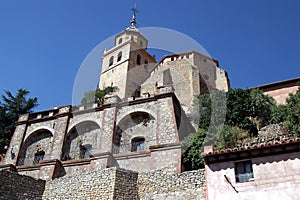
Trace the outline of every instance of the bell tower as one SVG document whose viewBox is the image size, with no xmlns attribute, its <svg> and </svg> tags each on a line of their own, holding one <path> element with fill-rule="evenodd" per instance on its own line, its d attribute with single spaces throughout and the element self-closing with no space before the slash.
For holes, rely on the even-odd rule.
<svg viewBox="0 0 300 200">
<path fill-rule="evenodd" d="M 100 81 L 99 88 L 102 89 L 108 86 L 117 86 L 119 90 L 115 94 L 119 96 L 122 99 L 126 99 L 129 97 L 134 96 L 139 89 L 141 84 L 150 76 L 150 71 L 148 67 L 148 63 L 156 63 L 155 58 L 146 51 L 148 43 L 147 39 L 140 33 L 136 26 L 136 13 L 138 12 L 136 8 L 132 8 L 133 13 L 132 18 L 129 27 L 115 37 L 115 46 L 110 49 L 105 51 L 102 57 L 103 61 L 102 64 L 102 68 L 100 76 Z"/>
</svg>

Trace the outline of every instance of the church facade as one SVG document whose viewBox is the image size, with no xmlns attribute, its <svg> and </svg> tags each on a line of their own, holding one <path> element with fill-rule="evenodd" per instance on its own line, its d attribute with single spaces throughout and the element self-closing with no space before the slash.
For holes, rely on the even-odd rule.
<svg viewBox="0 0 300 200">
<path fill-rule="evenodd" d="M 133 16 L 130 26 L 115 37 L 115 46 L 111 49 L 104 52 L 99 85 L 100 89 L 109 86 L 117 86 L 119 90 L 105 99 L 105 103 L 100 107 L 94 106 L 90 108 L 66 106 L 58 107 L 54 109 L 20 116 L 15 132 L 1 168 L 13 168 L 19 173 L 46 180 L 64 176 L 72 176 L 86 172 L 104 169 L 111 167 L 118 167 L 139 172 L 155 170 L 162 170 L 168 173 L 178 173 L 182 171 L 181 160 L 181 140 L 190 133 L 195 132 L 191 117 L 193 109 L 193 96 L 215 90 L 228 90 L 230 86 L 226 72 L 219 67 L 218 61 L 194 51 L 169 55 L 156 62 L 155 57 L 150 55 L 147 50 L 148 41 L 139 31 L 136 27 L 135 14 Z"/>
</svg>

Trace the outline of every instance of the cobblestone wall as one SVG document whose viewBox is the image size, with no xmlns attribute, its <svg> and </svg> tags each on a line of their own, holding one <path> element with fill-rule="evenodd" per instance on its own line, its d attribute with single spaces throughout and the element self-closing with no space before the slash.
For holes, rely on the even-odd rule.
<svg viewBox="0 0 300 200">
<path fill-rule="evenodd" d="M 138 177 L 138 183 L 137 181 L 139 198 L 144 200 L 157 199 L 161 200 L 168 199 L 205 199 L 206 195 L 205 188 L 206 188 L 205 179 L 205 173 L 204 169 L 200 169 L 200 170 L 185 172 L 178 174 L 168 174 L 162 170 L 151 171 L 153 172 L 140 173 Z"/>
<path fill-rule="evenodd" d="M 45 185 L 45 181 L 42 180 L 38 180 L 31 177 L 20 175 L 14 172 L 4 171 L 0 171 L 0 199 L 10 200 L 19 199 L 42 199 L 42 197 Z"/>
<path fill-rule="evenodd" d="M 46 200 L 55 199 L 99 199 L 103 200 L 114 199 L 137 199 L 144 200 L 157 199 L 161 200 L 174 199 L 205 199 L 205 183 L 204 170 L 191 171 L 178 174 L 167 174 L 164 170 L 159 170 L 148 172 L 139 173 L 114 167 L 103 170 L 85 173 L 72 177 L 65 177 L 59 178 L 49 181 L 44 181 L 21 175 L 14 172 L 0 171 L 0 199 L 42 199 Z"/>
<path fill-rule="evenodd" d="M 43 194 L 43 199 L 97 199 L 95 198 L 102 199 L 113 199 L 113 194 L 115 178 L 115 174 L 116 172 L 114 168 L 104 170 L 81 174 L 74 177 L 64 177 L 52 180 L 46 182 L 44 196 Z"/>
</svg>

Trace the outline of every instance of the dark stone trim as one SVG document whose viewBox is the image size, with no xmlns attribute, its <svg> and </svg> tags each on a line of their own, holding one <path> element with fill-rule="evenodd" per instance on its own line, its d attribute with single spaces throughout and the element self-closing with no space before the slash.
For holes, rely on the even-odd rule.
<svg viewBox="0 0 300 200">
<path fill-rule="evenodd" d="M 3 170 L 11 171 L 15 171 L 16 173 L 17 170 L 15 165 L 11 164 L 6 164 L 4 165 L 0 165 L 0 171 Z"/>
<path fill-rule="evenodd" d="M 149 150 L 144 150 L 140 151 L 132 152 L 117 154 L 113 154 L 113 156 L 116 160 L 125 159 L 131 158 L 146 157 L 151 156 L 151 151 Z"/>
<path fill-rule="evenodd" d="M 158 151 L 165 150 L 174 149 L 181 148 L 181 143 L 173 143 L 169 144 L 162 144 L 150 146 L 149 149 L 152 151 L 150 152 L 154 151 Z"/>
</svg>

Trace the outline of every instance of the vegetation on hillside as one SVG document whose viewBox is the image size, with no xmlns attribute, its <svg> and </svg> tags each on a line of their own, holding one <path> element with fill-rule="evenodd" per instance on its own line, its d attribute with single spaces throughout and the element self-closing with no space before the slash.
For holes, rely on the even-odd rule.
<svg viewBox="0 0 300 200">
<path fill-rule="evenodd" d="M 102 89 L 91 90 L 87 92 L 86 91 L 80 105 L 87 107 L 91 107 L 94 103 L 97 103 L 98 106 L 100 106 L 104 104 L 104 100 L 105 96 L 113 93 L 114 92 L 118 91 L 118 87 L 114 86 L 109 86 Z"/>
<path fill-rule="evenodd" d="M 37 101 L 38 101 L 36 97 L 34 98 L 27 98 L 30 92 L 27 90 L 21 89 L 20 88 L 14 96 L 10 91 L 5 91 L 5 93 L 2 97 L 2 102 L 0 102 L 0 154 L 2 154 L 6 152 L 5 146 L 8 146 L 11 138 L 14 132 L 19 115 L 27 113 L 32 112 L 32 109 L 38 105 Z"/>
<path fill-rule="evenodd" d="M 198 132 L 184 139 L 182 143 L 183 149 L 187 149 L 183 154 L 183 161 L 186 170 L 196 169 L 204 167 L 204 162 L 200 155 L 203 150 L 203 145 L 213 145 L 215 149 L 221 149 L 232 148 L 251 140 L 256 137 L 260 128 L 270 124 L 282 123 L 286 129 L 296 137 L 300 137 L 300 90 L 299 88 L 296 94 L 290 94 L 286 101 L 287 105 L 276 105 L 274 100 L 271 96 L 264 95 L 262 91 L 258 89 L 231 89 L 227 92 L 218 91 L 211 94 L 206 94 L 197 96 L 194 104 L 199 108 L 200 116 L 197 122 L 199 128 Z M 222 114 L 226 109 L 226 115 Z"/>
</svg>

